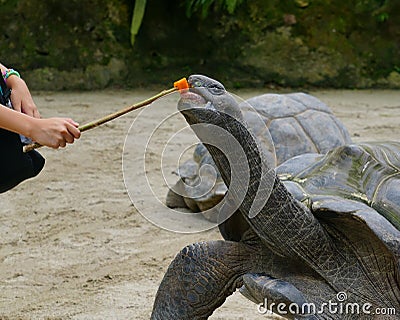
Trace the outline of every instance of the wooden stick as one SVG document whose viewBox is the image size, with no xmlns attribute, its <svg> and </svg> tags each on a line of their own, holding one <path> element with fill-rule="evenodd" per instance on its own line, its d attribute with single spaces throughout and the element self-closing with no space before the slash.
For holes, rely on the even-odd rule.
<svg viewBox="0 0 400 320">
<path fill-rule="evenodd" d="M 78 127 L 78 129 L 82 132 L 92 129 L 112 120 L 134 110 L 138 109 L 142 107 L 150 104 L 161 97 L 173 92 L 179 90 L 179 88 L 175 87 L 170 89 L 162 91 L 156 95 L 136 104 L 132 105 L 114 113 L 108 115 L 97 120 L 90 122 Z M 23 152 L 27 152 L 42 147 L 42 145 L 38 143 L 35 143 L 24 146 Z"/>
</svg>

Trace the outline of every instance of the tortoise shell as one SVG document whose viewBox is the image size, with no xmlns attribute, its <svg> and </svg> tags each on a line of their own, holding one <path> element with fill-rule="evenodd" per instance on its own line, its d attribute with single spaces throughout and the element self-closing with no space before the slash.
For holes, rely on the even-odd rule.
<svg viewBox="0 0 400 320">
<path fill-rule="evenodd" d="M 254 112 L 262 117 L 268 129 L 274 143 L 277 160 L 277 165 L 297 155 L 308 153 L 319 153 L 323 154 L 335 147 L 351 143 L 351 139 L 349 133 L 341 121 L 334 116 L 330 108 L 320 100 L 310 95 L 303 93 L 293 93 L 289 94 L 266 94 L 248 99 L 241 107 L 244 117 L 251 128 L 257 137 L 261 136 L 266 133 L 258 131 L 261 129 L 252 125 L 255 121 Z"/>
<path fill-rule="evenodd" d="M 389 221 L 396 229 L 400 230 L 400 142 L 386 142 L 384 143 L 366 143 L 345 145 L 331 150 L 325 155 L 301 155 L 288 160 L 277 168 L 277 174 L 297 200 L 304 202 L 314 211 L 327 205 L 332 206 L 332 212 L 346 212 L 350 202 L 358 202 L 369 206 Z"/>
</svg>

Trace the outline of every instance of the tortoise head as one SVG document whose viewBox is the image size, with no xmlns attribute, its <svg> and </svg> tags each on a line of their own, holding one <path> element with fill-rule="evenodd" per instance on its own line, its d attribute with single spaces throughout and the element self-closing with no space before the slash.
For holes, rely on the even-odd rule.
<svg viewBox="0 0 400 320">
<path fill-rule="evenodd" d="M 230 165 L 232 159 L 236 163 L 248 164 L 247 156 L 243 146 L 256 142 L 244 120 L 243 116 L 238 103 L 234 97 L 228 92 L 220 82 L 202 75 L 192 75 L 187 79 L 190 86 L 189 91 L 181 93 L 181 98 L 178 104 L 178 109 L 185 118 L 191 128 L 208 150 L 212 156 L 225 182 L 230 179 L 231 168 Z M 241 168 L 244 172 L 247 168 Z"/>
<path fill-rule="evenodd" d="M 234 97 L 226 91 L 223 85 L 218 81 L 202 75 L 192 75 L 187 79 L 190 86 L 189 91 L 181 93 L 181 98 L 178 104 L 178 110 L 183 114 L 190 125 L 199 124 L 209 124 L 220 125 L 222 117 L 227 121 L 242 121 L 243 117 L 238 104 Z"/>
<path fill-rule="evenodd" d="M 225 215 L 229 217 L 241 204 L 245 206 L 249 216 L 253 216 L 259 212 L 267 201 L 269 192 L 272 190 L 275 179 L 275 154 L 271 138 L 269 152 L 261 146 L 260 141 L 253 133 L 243 117 L 240 106 L 234 96 L 227 92 L 220 82 L 202 75 L 192 75 L 187 79 L 191 88 L 186 92 L 182 94 L 181 99 L 178 103 L 178 109 L 183 115 L 191 128 L 210 153 L 223 179 L 229 190 L 226 196 Z M 266 127 L 264 132 L 268 132 L 268 128 L 259 116 L 259 122 L 253 118 L 253 124 Z M 228 203 L 233 205 L 229 207 Z"/>
<path fill-rule="evenodd" d="M 225 183 L 229 186 L 231 183 L 235 185 L 241 183 L 241 188 L 237 198 L 243 199 L 247 191 L 247 186 L 250 180 L 249 161 L 243 145 L 247 141 L 254 141 L 244 121 L 239 105 L 236 100 L 224 87 L 220 82 L 202 75 L 192 75 L 187 79 L 191 89 L 182 93 L 180 101 L 178 103 L 178 109 L 185 118 L 191 128 L 210 153 Z M 233 207 L 237 209 L 239 201 Z M 235 210 L 229 209 L 229 214 Z"/>
</svg>

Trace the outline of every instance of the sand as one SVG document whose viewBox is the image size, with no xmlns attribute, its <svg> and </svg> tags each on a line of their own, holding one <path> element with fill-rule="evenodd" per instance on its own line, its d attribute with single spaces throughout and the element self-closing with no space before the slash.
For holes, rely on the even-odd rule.
<svg viewBox="0 0 400 320">
<path fill-rule="evenodd" d="M 41 152 L 48 161 L 39 176 L 23 183 L 11 191 L 0 195 L 0 319 L 149 319 L 157 288 L 167 267 L 177 252 L 186 245 L 197 241 L 221 238 L 216 229 L 201 232 L 184 234 L 165 230 L 153 224 L 148 218 L 160 225 L 168 225 L 168 210 L 155 201 L 147 189 L 162 201 L 167 191 L 166 183 L 176 179 L 171 173 L 179 161 L 175 155 L 192 142 L 189 131 L 185 131 L 164 151 L 165 139 L 182 128 L 184 121 L 178 115 L 168 118 L 176 109 L 177 94 L 162 99 L 143 113 L 135 111 L 103 126 L 84 133 L 79 141 L 62 150 L 42 148 Z M 400 133 L 400 91 L 317 91 L 312 93 L 328 104 L 348 128 L 354 141 L 397 140 Z M 69 116 L 82 124 L 152 96 L 157 90 L 110 91 L 97 92 L 34 92 L 34 98 L 43 116 Z M 254 304 L 236 293 L 209 319 L 263 319 Z M 186 232 L 209 228 L 197 219 L 192 230 L 182 222 L 174 227 Z M 235 92 L 245 98 L 267 92 L 246 90 Z M 122 159 L 124 157 L 125 178 L 129 190 L 125 186 Z M 166 154 L 160 166 L 160 153 Z M 165 174 L 167 181 L 162 180 L 161 169 Z M 186 151 L 181 160 L 190 156 Z M 149 177 L 149 190 L 145 177 Z M 123 145 L 128 135 L 126 149 Z"/>
</svg>

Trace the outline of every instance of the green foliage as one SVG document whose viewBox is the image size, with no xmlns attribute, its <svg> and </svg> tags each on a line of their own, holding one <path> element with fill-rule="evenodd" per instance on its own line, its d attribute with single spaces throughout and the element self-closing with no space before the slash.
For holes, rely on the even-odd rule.
<svg viewBox="0 0 400 320">
<path fill-rule="evenodd" d="M 237 6 L 239 6 L 242 1 L 240 0 L 225 0 L 226 8 L 227 6 L 227 11 L 231 14 L 233 14 Z"/>
<path fill-rule="evenodd" d="M 126 85 L 164 84 L 185 74 L 201 72 L 236 86 L 260 86 L 271 83 L 287 86 L 298 86 L 304 84 L 343 87 L 369 87 L 375 85 L 400 87 L 400 0 L 289 0 L 182 0 L 176 1 L 154 0 L 92 0 L 88 1 L 74 0 L 67 1 L 49 0 L 0 0 L 4 29 L 0 36 L 0 50 L 6 52 L 4 64 L 17 66 L 24 76 L 31 75 L 31 81 L 38 85 L 34 88 L 44 88 L 46 84 L 55 88 L 80 88 L 84 83 L 87 88 L 102 87 L 108 83 L 122 83 Z M 41 76 L 41 83 L 34 74 Z"/>
<path fill-rule="evenodd" d="M 186 16 L 189 18 L 194 14 L 199 11 L 201 12 L 201 17 L 203 18 L 207 17 L 211 7 L 214 5 L 217 9 L 224 8 L 228 11 L 229 14 L 233 14 L 235 10 L 244 0 L 185 0 L 186 12 Z M 146 0 L 135 0 L 135 5 L 133 11 L 130 33 L 130 39 L 132 47 L 134 46 L 136 36 L 142 23 L 143 18 L 146 6 Z"/>
<path fill-rule="evenodd" d="M 379 22 L 384 22 L 388 20 L 389 19 L 389 15 L 387 11 L 387 10 L 390 0 L 358 0 L 356 3 L 356 8 L 357 12 L 367 12 Z"/>
<path fill-rule="evenodd" d="M 132 19 L 130 31 L 130 39 L 132 47 L 134 46 L 135 38 L 138 32 L 142 22 L 146 6 L 146 0 L 135 0 L 135 5 L 134 7 Z"/>
<path fill-rule="evenodd" d="M 207 17 L 208 14 L 212 5 L 215 5 L 217 9 L 226 8 L 229 14 L 234 14 L 235 10 L 244 0 L 185 0 L 186 10 L 186 16 L 190 18 L 194 14 L 199 11 L 201 12 L 201 17 L 203 18 Z"/>
<path fill-rule="evenodd" d="M 206 17 L 208 13 L 210 7 L 214 2 L 216 0 L 187 0 L 186 3 L 186 15 L 187 17 L 191 17 L 195 12 L 200 11 L 201 11 L 201 15 L 202 17 Z"/>
<path fill-rule="evenodd" d="M 380 22 L 384 22 L 388 20 L 389 18 L 389 14 L 385 12 L 381 13 L 376 16 L 378 21 Z"/>
</svg>

